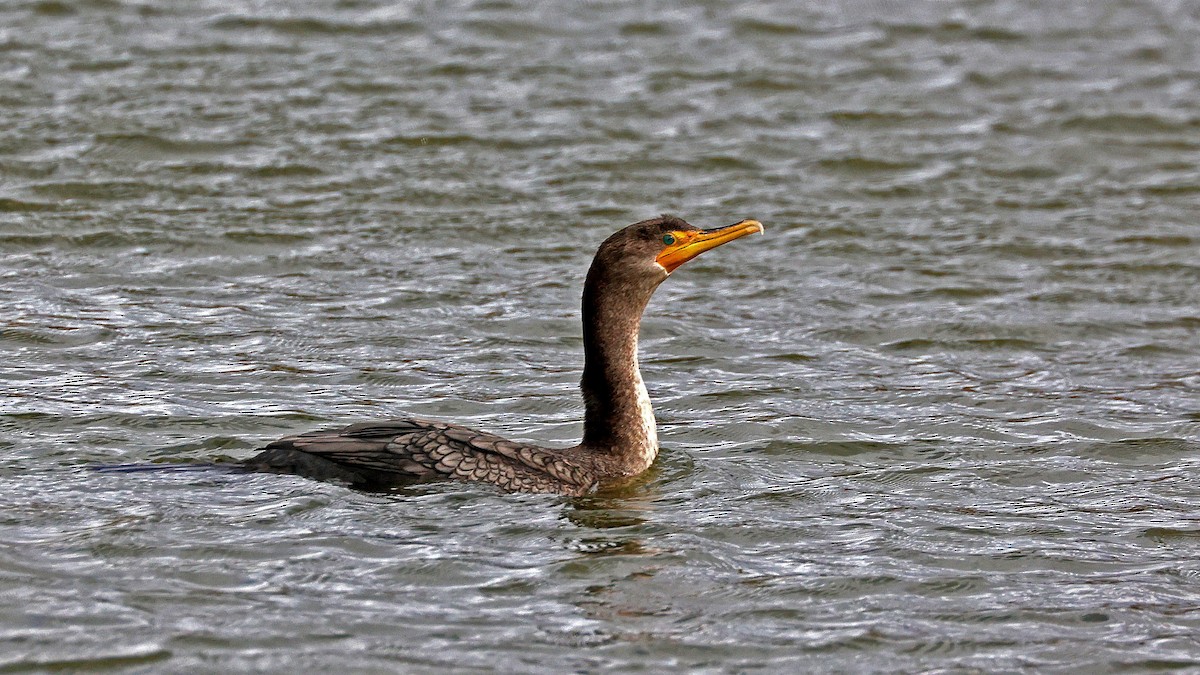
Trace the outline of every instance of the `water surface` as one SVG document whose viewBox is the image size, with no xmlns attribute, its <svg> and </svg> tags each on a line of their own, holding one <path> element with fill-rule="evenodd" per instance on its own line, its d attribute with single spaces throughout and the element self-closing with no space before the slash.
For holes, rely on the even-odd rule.
<svg viewBox="0 0 1200 675">
<path fill-rule="evenodd" d="M 1200 668 L 1200 168 L 1200 12 L 1185 2 L 744 3 L 708 1 L 685 7 L 595 3 L 158 2 L 40 0 L 0 7 L 0 642 L 0 670 L 109 668 L 161 672 L 252 670 L 595 672 L 1139 671 Z M 243 459 L 265 440 L 314 427 L 408 414 L 447 419 L 522 439 L 570 445 L 580 431 L 578 295 L 591 252 L 612 229 L 666 211 L 706 227 L 757 217 L 768 231 L 687 264 L 659 290 L 642 327 L 642 366 L 659 418 L 662 457 L 644 482 L 584 499 L 499 494 L 485 486 L 442 483 L 372 494 L 293 477 L 200 470 L 97 474 L 95 466 Z"/>
</svg>

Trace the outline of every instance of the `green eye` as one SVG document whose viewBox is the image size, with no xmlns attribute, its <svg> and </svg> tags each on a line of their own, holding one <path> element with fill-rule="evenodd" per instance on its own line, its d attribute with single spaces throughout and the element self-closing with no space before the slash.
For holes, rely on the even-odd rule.
<svg viewBox="0 0 1200 675">
<path fill-rule="evenodd" d="M 662 239 L 663 243 L 666 245 L 673 245 L 676 241 L 675 237 L 671 234 L 665 234 Z"/>
</svg>

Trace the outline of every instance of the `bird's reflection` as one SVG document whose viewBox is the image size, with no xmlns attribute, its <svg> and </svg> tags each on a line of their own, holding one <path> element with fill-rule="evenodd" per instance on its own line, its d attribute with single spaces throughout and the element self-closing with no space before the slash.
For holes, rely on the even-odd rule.
<svg viewBox="0 0 1200 675">
<path fill-rule="evenodd" d="M 656 463 L 647 471 L 620 484 L 609 486 L 592 494 L 571 499 L 563 512 L 563 518 L 585 531 L 582 536 L 574 537 L 566 543 L 570 549 L 585 556 L 646 555 L 658 553 L 658 549 L 646 545 L 641 538 L 650 515 L 661 497 L 661 463 Z"/>
</svg>

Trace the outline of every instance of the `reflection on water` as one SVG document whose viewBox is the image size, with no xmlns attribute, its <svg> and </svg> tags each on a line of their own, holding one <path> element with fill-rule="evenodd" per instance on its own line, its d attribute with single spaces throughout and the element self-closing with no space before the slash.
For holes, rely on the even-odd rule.
<svg viewBox="0 0 1200 675">
<path fill-rule="evenodd" d="M 1112 673 L 1198 664 L 1200 376 L 1196 49 L 1200 18 L 1191 4 L 1067 3 L 717 3 L 649 9 L 634 3 L 553 7 L 487 2 L 393 7 L 367 2 L 19 2 L 0 6 L 0 581 L 0 669 L 661 671 L 1082 670 Z M 770 227 L 765 239 L 690 263 L 659 289 L 642 326 L 642 362 L 665 449 L 651 474 L 586 499 L 501 494 L 485 486 L 429 483 L 372 493 L 297 478 L 170 466 L 241 460 L 266 440 L 315 427 L 405 415 L 442 418 L 523 440 L 570 446 L 580 435 L 578 294 L 593 248 L 614 229 L 667 210 L 705 227 L 754 216 Z"/>
</svg>

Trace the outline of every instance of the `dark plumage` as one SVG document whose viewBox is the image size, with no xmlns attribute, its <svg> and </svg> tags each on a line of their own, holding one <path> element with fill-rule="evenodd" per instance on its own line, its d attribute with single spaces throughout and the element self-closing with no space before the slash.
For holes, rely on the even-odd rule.
<svg viewBox="0 0 1200 675">
<path fill-rule="evenodd" d="M 367 423 L 291 436 L 270 443 L 244 465 L 253 470 L 290 473 L 366 487 L 387 486 L 416 480 L 455 479 L 488 482 L 506 490 L 581 495 L 604 483 L 639 474 L 652 464 L 658 449 L 653 412 L 637 363 L 637 340 L 641 316 L 655 289 L 677 266 L 708 249 L 763 228 L 757 221 L 747 220 L 725 228 L 701 230 L 671 215 L 632 224 L 608 237 L 598 249 L 585 281 L 582 310 L 585 362 L 581 385 L 586 410 L 582 443 L 569 448 L 553 449 L 518 443 L 453 424 L 413 418 Z"/>
</svg>

